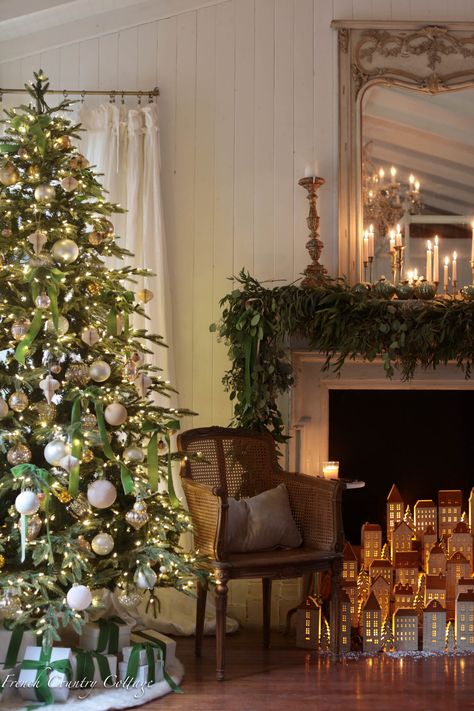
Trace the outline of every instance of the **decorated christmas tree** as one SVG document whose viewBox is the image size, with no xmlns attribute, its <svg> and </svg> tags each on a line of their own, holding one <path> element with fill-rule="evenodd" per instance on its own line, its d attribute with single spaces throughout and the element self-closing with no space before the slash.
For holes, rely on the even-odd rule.
<svg viewBox="0 0 474 711">
<path fill-rule="evenodd" d="M 162 583 L 186 590 L 192 586 L 192 558 L 179 547 L 180 534 L 190 529 L 190 523 L 172 488 L 170 437 L 179 426 L 180 411 L 160 404 L 171 391 L 157 367 L 150 364 L 154 346 L 164 347 L 161 337 L 133 327 L 134 314 L 145 315 L 145 305 L 153 295 L 139 286 L 146 271 L 128 267 L 109 269 L 106 258 L 130 256 L 118 246 L 110 216 L 122 210 L 107 201 L 96 174 L 75 146 L 81 130 L 67 119 L 68 101 L 50 109 L 47 103 L 48 82 L 41 70 L 27 89 L 34 102 L 6 111 L 0 157 L 0 277 L 0 446 L 3 458 L 0 485 L 0 615 L 41 632 L 46 643 L 58 638 L 58 628 L 71 622 L 79 630 L 83 611 L 91 605 L 94 591 L 104 587 L 115 592 L 122 605 L 137 606 L 144 591 Z"/>
</svg>

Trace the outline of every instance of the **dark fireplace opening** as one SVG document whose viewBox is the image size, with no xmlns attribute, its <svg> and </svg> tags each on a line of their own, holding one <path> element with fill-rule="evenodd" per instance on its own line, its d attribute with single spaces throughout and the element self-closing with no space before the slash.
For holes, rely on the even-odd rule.
<svg viewBox="0 0 474 711">
<path fill-rule="evenodd" d="M 329 459 L 340 461 L 340 476 L 349 479 L 360 479 L 366 482 L 365 488 L 347 491 L 343 497 L 344 526 L 347 540 L 354 544 L 360 544 L 360 530 L 363 522 L 380 523 L 386 536 L 386 499 L 392 485 L 396 484 L 405 503 L 410 505 L 411 512 L 418 499 L 433 499 L 437 505 L 437 494 L 439 489 L 461 489 L 463 493 L 463 510 L 468 510 L 468 499 L 474 483 L 474 441 L 473 432 L 474 390 L 374 390 L 334 389 L 329 391 Z"/>
</svg>

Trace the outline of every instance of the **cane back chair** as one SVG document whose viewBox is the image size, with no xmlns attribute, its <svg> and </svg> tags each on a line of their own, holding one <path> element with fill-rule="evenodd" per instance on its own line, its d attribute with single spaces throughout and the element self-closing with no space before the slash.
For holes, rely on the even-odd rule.
<svg viewBox="0 0 474 711">
<path fill-rule="evenodd" d="M 184 456 L 181 471 L 182 482 L 194 528 L 195 550 L 208 558 L 207 570 L 215 577 L 217 679 L 224 679 L 224 650 L 228 581 L 232 579 L 261 578 L 263 586 L 263 645 L 268 648 L 270 639 L 271 579 L 292 578 L 320 571 L 331 571 L 331 646 L 333 653 L 338 654 L 340 646 L 339 603 L 342 568 L 343 531 L 341 509 L 342 482 L 285 472 L 278 465 L 273 437 L 269 434 L 239 429 L 211 427 L 188 430 L 178 435 L 178 448 Z M 226 540 L 228 496 L 239 499 L 254 496 L 283 482 L 287 487 L 292 513 L 303 539 L 301 547 L 288 550 L 276 550 L 247 553 L 226 553 Z M 207 588 L 205 584 L 198 582 L 195 653 L 201 655 Z"/>
</svg>

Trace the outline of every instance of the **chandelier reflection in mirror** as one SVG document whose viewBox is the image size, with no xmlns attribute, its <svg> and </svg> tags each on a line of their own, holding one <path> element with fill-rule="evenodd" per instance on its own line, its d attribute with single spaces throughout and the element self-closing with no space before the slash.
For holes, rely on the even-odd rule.
<svg viewBox="0 0 474 711">
<path fill-rule="evenodd" d="M 363 150 L 362 177 L 363 220 L 365 225 L 373 225 L 375 233 L 382 237 L 387 236 L 397 223 L 403 222 L 403 218 L 406 214 L 415 215 L 422 213 L 423 207 L 419 180 L 411 172 L 406 182 L 400 181 L 397 169 L 392 165 L 389 170 L 382 166 L 377 168 L 368 155 L 371 142 L 365 145 Z"/>
</svg>

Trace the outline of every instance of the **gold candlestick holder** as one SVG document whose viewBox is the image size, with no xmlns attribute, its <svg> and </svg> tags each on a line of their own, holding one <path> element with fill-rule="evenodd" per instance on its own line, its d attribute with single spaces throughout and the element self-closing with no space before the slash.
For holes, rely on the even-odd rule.
<svg viewBox="0 0 474 711">
<path fill-rule="evenodd" d="M 304 271 L 305 277 L 301 284 L 304 287 L 317 287 L 324 283 L 328 280 L 328 274 L 326 269 L 319 261 L 324 244 L 320 239 L 318 232 L 320 220 L 317 210 L 317 191 L 326 181 L 320 177 L 306 177 L 299 180 L 298 184 L 307 190 L 308 193 L 307 198 L 309 202 L 309 213 L 307 219 L 307 223 L 310 233 L 306 246 L 312 261 Z"/>
<path fill-rule="evenodd" d="M 453 297 L 456 297 L 458 293 L 457 284 L 457 280 L 453 280 L 452 283 L 452 291 Z"/>
<path fill-rule="evenodd" d="M 372 283 L 372 273 L 374 258 L 373 256 L 369 256 L 368 258 L 369 266 L 369 282 Z"/>
<path fill-rule="evenodd" d="M 369 264 L 369 262 L 367 261 L 363 261 L 363 275 L 364 283 L 368 282 L 367 281 L 367 272 Z"/>
<path fill-rule="evenodd" d="M 395 245 L 395 258 L 396 262 L 395 279 L 395 284 L 402 280 L 403 275 L 404 261 L 404 257 L 405 245 Z"/>
<path fill-rule="evenodd" d="M 390 249 L 391 263 L 392 279 L 392 283 L 397 284 L 396 278 L 397 272 L 397 254 L 395 250 L 395 249 L 391 250 Z"/>
</svg>

